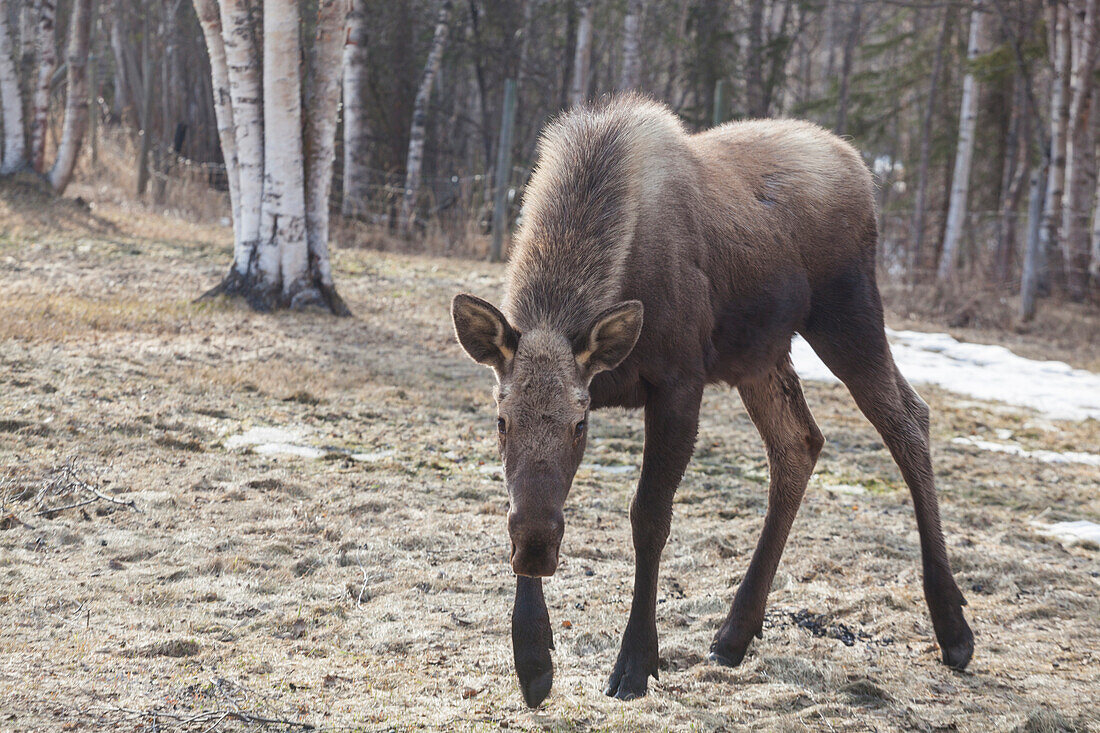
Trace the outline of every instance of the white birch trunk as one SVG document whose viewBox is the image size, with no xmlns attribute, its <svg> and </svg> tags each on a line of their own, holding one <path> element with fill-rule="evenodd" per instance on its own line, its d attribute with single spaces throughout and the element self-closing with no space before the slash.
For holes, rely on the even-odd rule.
<svg viewBox="0 0 1100 733">
<path fill-rule="evenodd" d="M 3 140 L 2 144 L 3 156 L 0 165 L 0 174 L 10 174 L 26 166 L 26 154 L 23 115 L 23 105 L 16 62 L 14 56 L 14 45 L 8 23 L 9 11 L 8 2 L 0 2 L 0 113 L 3 119 Z"/>
<path fill-rule="evenodd" d="M 305 200 L 302 140 L 299 18 L 297 0 L 266 0 L 263 15 L 263 104 L 264 126 L 264 181 L 261 232 L 258 259 L 258 273 L 262 287 L 282 285 L 282 301 L 287 302 L 308 285 L 308 255 L 305 220 Z"/>
<path fill-rule="evenodd" d="M 342 212 L 345 217 L 360 217 L 364 215 L 366 203 L 370 194 L 369 183 L 369 129 L 367 124 L 365 92 L 368 57 L 368 20 L 365 0 L 351 0 L 352 4 L 347 23 L 347 33 L 343 57 L 343 144 L 343 189 Z"/>
<path fill-rule="evenodd" d="M 623 58 L 619 89 L 624 90 L 637 89 L 640 85 L 641 62 L 640 51 L 642 21 L 644 10 L 643 0 L 628 0 L 627 10 L 624 18 L 623 33 Z"/>
<path fill-rule="evenodd" d="M 1089 126 L 1089 112 L 1093 84 L 1092 77 L 1096 68 L 1098 45 L 1096 21 L 1098 0 L 1079 0 L 1071 4 L 1073 33 L 1073 65 L 1070 82 L 1069 126 L 1066 142 L 1065 192 L 1062 210 L 1062 249 L 1067 288 L 1071 299 L 1082 300 L 1086 295 L 1088 284 L 1089 230 L 1089 216 L 1090 192 L 1088 186 L 1088 165 L 1091 152 L 1086 148 L 1091 144 Z"/>
<path fill-rule="evenodd" d="M 217 0 L 192 0 L 204 35 L 211 69 L 214 109 L 229 189 L 235 246 L 241 242 L 241 219 L 238 160 L 228 70 L 222 25 Z"/>
<path fill-rule="evenodd" d="M 406 165 L 406 176 L 399 221 L 401 233 L 407 236 L 411 230 L 420 183 L 427 118 L 428 106 L 434 80 L 440 66 L 448 32 L 448 22 L 453 0 L 443 0 L 437 18 L 432 42 L 414 103 L 413 114 Z"/>
<path fill-rule="evenodd" d="M 971 71 L 964 76 L 960 114 L 959 131 L 947 220 L 941 257 L 937 272 L 937 279 L 944 282 L 955 275 L 958 249 L 966 217 L 970 174 L 975 135 L 979 90 L 979 86 Z M 981 4 L 977 4 L 971 14 L 967 56 L 970 63 L 981 54 L 981 43 L 983 36 L 984 13 Z"/>
<path fill-rule="evenodd" d="M 40 173 L 44 172 L 45 164 L 45 147 L 48 124 L 51 79 L 57 65 L 57 57 L 55 45 L 55 0 L 39 0 L 37 26 L 37 49 L 38 71 L 32 103 L 30 157 L 33 168 Z"/>
<path fill-rule="evenodd" d="M 69 24 L 70 32 L 67 49 L 67 71 L 68 85 L 63 126 L 55 162 L 48 174 L 48 180 L 57 193 L 62 193 L 71 180 L 87 128 L 89 101 L 87 85 L 87 69 L 91 31 L 94 13 L 93 0 L 75 0 Z"/>
<path fill-rule="evenodd" d="M 304 134 L 306 177 L 306 223 L 309 269 L 326 303 L 336 313 L 340 306 L 346 315 L 346 308 L 336 295 L 332 277 L 329 250 L 329 200 L 335 156 L 335 140 L 339 111 L 342 66 L 340 56 L 345 38 L 348 7 L 346 0 L 319 0 L 316 33 L 309 52 L 310 76 L 305 97 Z"/>
<path fill-rule="evenodd" d="M 592 0 L 581 0 L 580 13 L 577 30 L 577 37 L 573 69 L 574 73 L 571 97 L 571 106 L 575 107 L 585 102 L 587 98 L 590 66 L 593 17 Z"/>
<path fill-rule="evenodd" d="M 1090 249 L 1090 258 L 1088 270 L 1091 287 L 1095 290 L 1100 288 L 1100 176 L 1098 176 L 1096 191 L 1094 195 L 1094 203 Z"/>
<path fill-rule="evenodd" d="M 263 92 L 260 82 L 262 65 L 262 58 L 257 47 L 252 20 L 245 0 L 220 0 L 222 30 L 228 75 L 230 100 L 232 106 L 237 158 L 240 222 L 234 248 L 234 269 L 240 278 L 252 277 L 257 264 L 254 260 L 260 240 L 264 171 L 264 141 Z"/>
<path fill-rule="evenodd" d="M 1052 6 L 1049 24 L 1054 28 L 1051 40 L 1054 76 L 1051 87 L 1051 118 L 1050 161 L 1040 235 L 1039 257 L 1044 262 L 1057 241 L 1061 223 L 1066 169 L 1066 141 L 1069 123 L 1070 78 L 1072 66 L 1071 44 L 1071 26 L 1069 10 L 1056 2 Z M 1037 279 L 1043 281 L 1042 263 Z"/>
</svg>

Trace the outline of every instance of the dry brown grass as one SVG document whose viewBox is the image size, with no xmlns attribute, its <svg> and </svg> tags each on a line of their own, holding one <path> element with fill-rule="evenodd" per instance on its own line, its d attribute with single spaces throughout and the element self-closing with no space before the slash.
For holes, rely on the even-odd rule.
<svg viewBox="0 0 1100 733">
<path fill-rule="evenodd" d="M 1024 447 L 1088 450 L 1100 443 L 1098 424 L 1053 422 L 927 388 L 948 542 L 978 641 L 974 663 L 964 674 L 940 666 L 920 588 L 919 549 L 910 501 L 887 452 L 841 387 L 810 382 L 805 391 L 828 441 L 777 578 L 764 635 L 737 670 L 712 666 L 703 657 L 746 566 L 766 505 L 767 469 L 759 439 L 733 391 L 707 392 L 696 455 L 680 489 L 659 592 L 658 617 L 665 668 L 646 699 L 622 705 L 601 695 L 627 614 L 632 565 L 627 509 L 636 475 L 603 472 L 597 465 L 638 465 L 642 440 L 640 415 L 615 410 L 593 416 L 591 445 L 570 497 L 561 570 L 546 586 L 557 646 L 555 689 L 540 712 L 524 709 L 512 672 L 508 625 L 513 579 L 506 562 L 503 484 L 484 468 L 495 465 L 488 373 L 463 357 L 450 334 L 446 304 L 457 289 L 499 296 L 502 268 L 468 261 L 357 250 L 339 252 L 336 278 L 356 317 L 340 320 L 317 314 L 259 316 L 232 303 L 196 304 L 189 300 L 217 280 L 230 257 L 226 231 L 101 204 L 85 227 L 49 227 L 49 208 L 0 223 L 0 724 L 4 731 L 148 729 L 156 709 L 158 730 L 190 729 L 177 719 L 232 709 L 339 730 L 929 730 L 995 731 L 1100 730 L 1100 549 L 1062 546 L 1034 531 L 1035 515 L 1100 520 L 1095 467 L 1045 464 L 952 444 L 951 437 L 1010 429 Z M 103 503 L 47 518 L 30 516 L 28 500 L 73 455 L 94 469 L 103 491 L 136 504 L 142 513 Z M 226 438 L 255 426 L 298 427 L 327 457 L 307 460 L 225 449 Z M 807 616 L 858 633 L 852 647 L 797 623 Z M 224 720 L 218 730 L 257 728 L 240 720 Z M 349 452 L 374 453 L 372 462 L 350 461 Z M 864 494 L 837 493 L 837 485 L 861 487 Z"/>
</svg>

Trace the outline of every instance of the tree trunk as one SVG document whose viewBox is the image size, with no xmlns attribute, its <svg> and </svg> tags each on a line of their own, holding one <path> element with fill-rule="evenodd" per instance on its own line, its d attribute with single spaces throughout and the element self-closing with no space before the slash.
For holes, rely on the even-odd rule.
<svg viewBox="0 0 1100 733">
<path fill-rule="evenodd" d="M 957 255 L 967 214 L 968 192 L 978 107 L 979 85 L 973 74 L 972 67 L 968 66 L 968 70 L 964 77 L 963 84 L 958 141 L 942 250 L 937 272 L 937 279 L 943 281 L 953 278 L 957 268 Z M 985 13 L 979 3 L 971 13 L 967 56 L 969 65 L 981 54 Z"/>
<path fill-rule="evenodd" d="M 134 102 L 134 93 L 131 85 L 136 83 L 135 79 L 131 77 L 130 69 L 124 44 L 124 31 L 123 24 L 127 17 L 120 12 L 116 12 L 111 19 L 110 42 L 114 59 L 114 91 L 112 107 L 114 113 L 118 118 L 122 118 L 126 111 Z"/>
<path fill-rule="evenodd" d="M 924 232 L 927 204 L 927 191 L 932 148 L 932 130 L 935 106 L 938 100 L 938 92 L 939 80 L 943 72 L 945 49 L 950 32 L 952 13 L 950 9 L 944 8 L 943 13 L 943 22 L 935 50 L 927 100 L 920 126 L 919 158 L 912 224 L 912 240 L 909 261 L 910 277 L 915 281 L 925 262 L 923 255 Z"/>
<path fill-rule="evenodd" d="M 623 26 L 623 58 L 619 89 L 624 90 L 637 89 L 640 85 L 640 74 L 641 66 L 640 49 L 642 25 L 644 10 L 643 0 L 628 0 L 628 3 Z"/>
<path fill-rule="evenodd" d="M 301 101 L 299 17 L 296 0 L 266 0 L 263 15 L 263 70 L 264 164 L 261 234 L 257 259 L 258 295 L 275 305 L 280 283 L 282 303 L 288 303 L 308 285 L 308 250 L 306 233 Z"/>
<path fill-rule="evenodd" d="M 8 25 L 9 11 L 8 2 L 0 2 L 0 110 L 3 120 L 2 162 L 0 162 L 0 175 L 12 173 L 23 168 L 26 164 L 26 154 L 23 115 L 23 102 L 20 89 L 19 77 L 14 56 L 14 45 Z"/>
<path fill-rule="evenodd" d="M 143 199 L 147 189 L 150 172 L 150 155 L 153 134 L 152 119 L 153 84 L 154 77 L 152 49 L 150 36 L 152 35 L 150 19 L 146 16 L 143 20 L 143 30 L 141 38 L 141 53 L 142 57 L 141 74 L 142 88 L 140 100 L 136 100 L 139 104 L 140 143 L 137 157 L 136 184 L 136 196 Z M 132 78 L 137 78 L 136 73 Z"/>
<path fill-rule="evenodd" d="M 1049 175 L 1040 165 L 1032 173 L 1030 188 L 1028 214 L 1028 233 L 1021 282 L 1020 320 L 1027 322 L 1034 318 L 1043 261 L 1041 249 L 1042 243 L 1040 231 L 1041 214 L 1044 206 L 1045 190 Z"/>
<path fill-rule="evenodd" d="M 407 236 L 411 233 L 420 181 L 428 109 L 433 83 L 440 66 L 448 32 L 448 22 L 453 0 L 443 0 L 437 18 L 432 42 L 414 103 L 413 114 L 406 165 L 406 176 L 399 222 L 402 235 Z"/>
<path fill-rule="evenodd" d="M 1047 172 L 1046 193 L 1040 231 L 1039 263 L 1037 267 L 1037 288 L 1041 290 L 1049 284 L 1052 268 L 1051 257 L 1060 257 L 1060 251 L 1057 246 L 1061 224 L 1067 159 L 1066 152 L 1070 112 L 1070 77 L 1072 72 L 1071 35 L 1070 11 L 1060 3 L 1052 3 L 1048 24 L 1054 29 L 1051 37 L 1052 61 L 1054 74 L 1051 86 L 1050 163 Z"/>
<path fill-rule="evenodd" d="M 333 282 L 328 244 L 329 236 L 329 200 L 335 156 L 335 141 L 341 90 L 341 53 L 346 34 L 348 7 L 346 0 L 319 0 L 315 37 L 309 51 L 309 79 L 305 96 L 304 133 L 306 188 L 306 222 L 308 261 L 311 280 L 319 289 L 321 297 L 330 310 L 339 315 L 348 315 L 349 311 L 336 292 Z"/>
<path fill-rule="evenodd" d="M 233 271 L 240 277 L 240 284 L 253 277 L 256 264 L 252 261 L 260 240 L 261 203 L 263 192 L 264 160 L 264 125 L 262 105 L 262 89 L 260 83 L 262 62 L 255 38 L 255 29 L 245 0 L 220 0 L 221 20 L 234 125 L 238 166 L 240 223 L 238 227 L 239 234 L 235 242 Z M 228 281 L 226 291 L 235 292 L 236 284 Z"/>
<path fill-rule="evenodd" d="M 1094 292 L 1100 291 L 1100 176 L 1097 176 L 1097 185 L 1094 197 L 1094 205 L 1091 236 L 1090 259 L 1088 268 L 1090 289 Z"/>
<path fill-rule="evenodd" d="M 214 109 L 217 125 L 218 135 L 224 161 L 230 197 L 235 243 L 241 239 L 240 225 L 241 219 L 238 160 L 234 126 L 234 115 L 231 100 L 228 70 L 221 18 L 216 0 L 192 0 L 204 35 L 210 63 L 213 91 Z"/>
<path fill-rule="evenodd" d="M 584 103 L 588 95 L 588 84 L 590 69 L 592 33 L 593 29 L 593 5 L 592 0 L 580 0 L 580 13 L 577 29 L 576 45 L 573 66 L 573 78 L 571 98 L 571 106 L 575 107 Z"/>
<path fill-rule="evenodd" d="M 1072 4 L 1073 48 L 1073 68 L 1070 82 L 1071 96 L 1066 147 L 1066 174 L 1065 197 L 1063 202 L 1062 237 L 1063 260 L 1068 294 L 1071 299 L 1079 301 L 1085 298 L 1088 286 L 1089 230 L 1089 164 L 1091 137 L 1089 127 L 1089 110 L 1098 49 L 1096 21 L 1097 0 L 1079 0 Z"/>
<path fill-rule="evenodd" d="M 763 50 L 765 42 L 764 35 L 764 0 L 750 0 L 748 11 L 749 15 L 748 26 L 748 54 L 746 67 L 746 87 L 745 92 L 748 117 L 759 118 L 766 116 L 766 111 L 764 107 L 764 67 Z"/>
<path fill-rule="evenodd" d="M 90 44 L 91 29 L 94 23 L 94 9 L 93 0 L 75 0 L 69 24 L 70 30 L 67 52 L 67 69 L 68 85 L 63 126 L 55 162 L 48 175 L 48 180 L 57 193 L 62 193 L 70 182 L 86 131 L 89 105 L 87 82 L 87 66 Z"/>
<path fill-rule="evenodd" d="M 37 50 L 38 72 L 32 104 L 30 157 L 33 168 L 40 173 L 45 172 L 45 146 L 49 123 L 48 119 L 49 111 L 51 81 L 57 64 L 57 57 L 55 45 L 55 0 L 39 0 L 39 8 L 37 31 Z"/>
<path fill-rule="evenodd" d="M 862 0 L 855 0 L 843 50 L 838 95 L 836 132 L 839 136 L 846 134 L 848 121 L 851 73 L 860 38 L 862 21 Z"/>
<path fill-rule="evenodd" d="M 368 70 L 368 20 L 365 0 L 352 0 L 347 22 L 347 33 L 343 56 L 343 189 L 342 214 L 347 217 L 363 217 L 370 194 L 370 180 L 369 163 L 370 145 L 365 96 Z"/>
</svg>

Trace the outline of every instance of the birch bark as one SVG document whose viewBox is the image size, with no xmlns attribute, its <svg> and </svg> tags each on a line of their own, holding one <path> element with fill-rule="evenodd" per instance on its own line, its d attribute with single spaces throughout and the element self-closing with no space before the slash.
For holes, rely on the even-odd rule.
<svg viewBox="0 0 1100 733">
<path fill-rule="evenodd" d="M 1062 210 L 1062 249 L 1068 296 L 1073 300 L 1083 300 L 1087 292 L 1089 247 L 1089 193 L 1088 186 L 1090 146 L 1089 113 L 1093 85 L 1092 76 L 1096 69 L 1098 45 L 1096 21 L 1098 0 L 1079 0 L 1071 5 L 1072 12 L 1073 62 L 1070 84 L 1069 126 L 1066 141 L 1065 191 Z"/>
<path fill-rule="evenodd" d="M 264 173 L 264 125 L 262 104 L 263 92 L 260 84 L 261 68 L 261 56 L 256 43 L 254 25 L 247 5 L 244 0 L 220 0 L 221 20 L 235 135 L 239 191 L 240 225 L 234 251 L 234 270 L 242 280 L 253 275 L 257 264 L 254 260 L 260 239 L 260 226 Z M 227 283 L 227 291 L 233 293 L 235 289 L 234 283 Z"/>
<path fill-rule="evenodd" d="M 48 128 L 48 120 L 51 80 L 57 64 L 57 57 L 55 45 L 55 0 L 39 0 L 36 45 L 37 50 L 38 70 L 32 105 L 30 158 L 33 168 L 40 173 L 44 172 L 46 135 Z"/>
<path fill-rule="evenodd" d="M 365 0 L 352 0 L 347 22 L 347 32 L 343 56 L 343 163 L 343 187 L 342 214 L 346 217 L 362 217 L 365 213 L 365 206 L 370 193 L 369 154 L 369 131 L 366 115 L 366 84 L 368 55 L 368 20 Z"/>
<path fill-rule="evenodd" d="M 257 256 L 258 296 L 274 298 L 281 280 L 282 301 L 289 301 L 308 285 L 308 254 L 305 219 L 305 202 L 302 142 L 299 17 L 296 0 L 266 0 L 263 14 L 263 97 L 264 141 L 261 237 Z"/>
<path fill-rule="evenodd" d="M 3 157 L 0 163 L 0 174 L 10 174 L 26 166 L 26 156 L 23 115 L 23 102 L 20 90 L 19 77 L 14 56 L 14 45 L 8 22 L 9 12 L 8 2 L 0 2 L 0 113 L 3 119 Z"/>
<path fill-rule="evenodd" d="M 577 106 L 582 104 L 586 101 L 588 94 L 588 84 L 590 67 L 593 20 L 593 7 L 592 0 L 581 0 L 580 7 L 580 16 L 578 21 L 575 53 L 573 67 L 573 78 L 571 100 L 571 106 Z"/>
<path fill-rule="evenodd" d="M 304 133 L 306 176 L 306 224 L 309 270 L 326 304 L 339 315 L 348 315 L 347 309 L 336 293 L 332 277 L 328 244 L 329 236 L 329 200 L 335 156 L 335 140 L 341 89 L 341 44 L 345 39 L 348 14 L 347 0 L 319 0 L 316 33 L 309 53 L 310 75 L 305 96 Z"/>
<path fill-rule="evenodd" d="M 637 89 L 640 85 L 641 62 L 640 51 L 642 20 L 644 9 L 643 0 L 628 0 L 627 10 L 624 18 L 623 33 L 623 58 L 619 89 L 624 90 Z"/>
<path fill-rule="evenodd" d="M 448 32 L 448 22 L 453 0 L 443 0 L 437 18 L 432 42 L 414 103 L 413 114 L 406 165 L 406 177 L 399 220 L 401 233 L 406 237 L 411 231 L 420 182 L 428 107 L 434 79 L 439 69 Z"/>
<path fill-rule="evenodd" d="M 56 192 L 62 193 L 70 182 L 86 131 L 89 103 L 87 84 L 87 67 L 94 10 L 93 0 L 75 0 L 69 22 L 70 32 L 67 49 L 67 71 L 68 85 L 63 126 L 56 159 L 48 174 L 48 180 Z"/>
<path fill-rule="evenodd" d="M 204 35 L 210 61 L 214 107 L 219 140 L 225 166 L 230 197 L 235 247 L 241 242 L 241 224 L 240 187 L 233 107 L 231 100 L 229 77 L 223 31 L 217 0 L 193 0 L 194 8 Z"/>
<path fill-rule="evenodd" d="M 1052 3 L 1048 25 L 1054 29 L 1051 38 L 1053 77 L 1051 89 L 1050 164 L 1047 171 L 1046 193 L 1042 215 L 1036 279 L 1037 287 L 1041 287 L 1043 264 L 1050 254 L 1057 254 L 1058 237 L 1061 224 L 1066 168 L 1066 142 L 1069 124 L 1070 78 L 1072 66 L 1071 45 L 1071 27 L 1069 9 L 1060 3 Z M 1047 278 L 1051 268 L 1047 262 Z"/>
<path fill-rule="evenodd" d="M 966 217 L 971 167 L 976 125 L 979 89 L 972 67 L 968 67 L 963 82 L 962 99 L 960 107 L 960 120 L 955 162 L 942 252 L 937 271 L 937 279 L 944 282 L 956 274 L 958 250 Z M 971 13 L 967 58 L 970 65 L 981 53 L 985 14 L 979 2 Z"/>
</svg>

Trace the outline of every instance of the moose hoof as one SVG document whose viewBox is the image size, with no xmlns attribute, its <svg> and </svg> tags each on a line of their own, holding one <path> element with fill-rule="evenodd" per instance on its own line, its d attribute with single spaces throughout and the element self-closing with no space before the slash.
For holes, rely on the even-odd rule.
<svg viewBox="0 0 1100 733">
<path fill-rule="evenodd" d="M 552 668 L 531 678 L 524 680 L 521 675 L 520 683 L 521 691 L 525 702 L 528 707 L 532 709 L 538 708 L 541 703 L 546 699 L 552 687 L 553 677 L 553 671 Z"/>
<path fill-rule="evenodd" d="M 724 642 L 717 639 L 711 645 L 708 656 L 709 661 L 728 667 L 736 667 L 742 662 L 746 654 L 752 640 L 741 643 L 734 643 Z"/>
<path fill-rule="evenodd" d="M 624 701 L 632 700 L 643 697 L 647 694 L 648 682 L 648 674 L 628 674 L 618 675 L 613 673 L 605 690 L 605 695 Z"/>
<path fill-rule="evenodd" d="M 626 701 L 644 697 L 647 693 L 649 676 L 658 677 L 657 666 L 656 662 L 649 664 L 620 656 L 610 677 L 604 692 L 607 696 Z"/>
<path fill-rule="evenodd" d="M 971 659 L 974 649 L 973 635 L 969 627 L 964 624 L 963 633 L 959 634 L 957 639 L 948 643 L 940 642 L 942 663 L 956 670 L 962 670 L 966 668 Z"/>
</svg>

